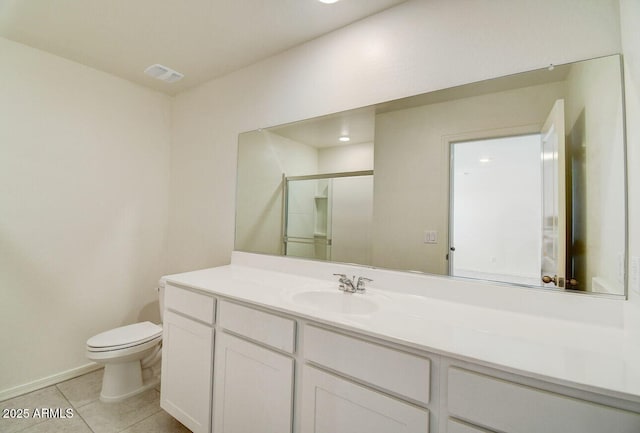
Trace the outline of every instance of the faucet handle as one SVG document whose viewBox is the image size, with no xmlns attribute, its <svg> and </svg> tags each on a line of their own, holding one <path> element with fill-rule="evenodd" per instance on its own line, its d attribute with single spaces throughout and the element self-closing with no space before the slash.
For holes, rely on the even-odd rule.
<svg viewBox="0 0 640 433">
<path fill-rule="evenodd" d="M 337 273 L 332 274 L 335 276 L 339 276 L 339 282 L 340 284 L 338 288 L 340 289 L 338 290 L 344 291 L 346 290 L 344 282 L 348 279 L 346 275 L 347 274 Z"/>
<path fill-rule="evenodd" d="M 371 282 L 374 280 L 364 277 L 359 277 L 357 281 L 357 283 L 356 290 L 359 292 L 363 292 L 366 290 L 365 287 L 365 283 L 367 282 Z"/>
</svg>

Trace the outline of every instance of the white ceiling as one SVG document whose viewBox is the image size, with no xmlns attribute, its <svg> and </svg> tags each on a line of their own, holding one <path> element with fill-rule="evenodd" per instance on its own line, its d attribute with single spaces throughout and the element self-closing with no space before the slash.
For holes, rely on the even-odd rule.
<svg viewBox="0 0 640 433">
<path fill-rule="evenodd" d="M 169 94 L 174 94 L 248 65 L 405 1 L 401 0 L 342 0 L 334 4 L 324 4 L 315 0 L 52 0 L 0 0 L 0 36 L 92 67 Z M 173 84 L 168 84 L 142 74 L 145 68 L 157 62 L 185 74 L 185 78 Z"/>
</svg>

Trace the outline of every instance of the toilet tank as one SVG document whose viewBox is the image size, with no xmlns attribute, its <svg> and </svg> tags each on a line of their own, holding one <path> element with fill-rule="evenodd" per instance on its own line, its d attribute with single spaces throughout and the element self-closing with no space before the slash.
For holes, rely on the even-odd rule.
<svg viewBox="0 0 640 433">
<path fill-rule="evenodd" d="M 164 278 L 161 278 L 158 282 L 158 286 L 157 288 L 158 292 L 160 320 L 163 322 L 164 304 L 164 297 L 166 282 Z"/>
</svg>

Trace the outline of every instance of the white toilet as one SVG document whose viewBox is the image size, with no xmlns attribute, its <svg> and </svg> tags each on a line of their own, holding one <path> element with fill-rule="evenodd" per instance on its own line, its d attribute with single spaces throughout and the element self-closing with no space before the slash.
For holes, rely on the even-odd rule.
<svg viewBox="0 0 640 433">
<path fill-rule="evenodd" d="M 159 364 L 161 357 L 162 326 L 147 322 L 142 322 L 113 329 L 94 336 L 87 340 L 87 356 L 90 360 L 105 365 L 100 400 L 104 402 L 116 402 L 137 394 L 158 385 L 160 379 Z M 164 291 L 164 280 L 160 280 L 158 290 L 159 294 L 160 314 L 162 319 Z"/>
</svg>

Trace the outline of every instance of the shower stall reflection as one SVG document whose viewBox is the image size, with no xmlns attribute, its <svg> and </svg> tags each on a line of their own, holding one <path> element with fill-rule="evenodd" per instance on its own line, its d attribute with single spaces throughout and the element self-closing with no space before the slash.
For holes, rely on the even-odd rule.
<svg viewBox="0 0 640 433">
<path fill-rule="evenodd" d="M 305 258 L 364 264 L 371 264 L 371 232 L 373 212 L 373 171 L 360 171 L 304 176 L 287 177 L 283 183 L 284 189 L 283 247 L 285 255 Z"/>
</svg>

